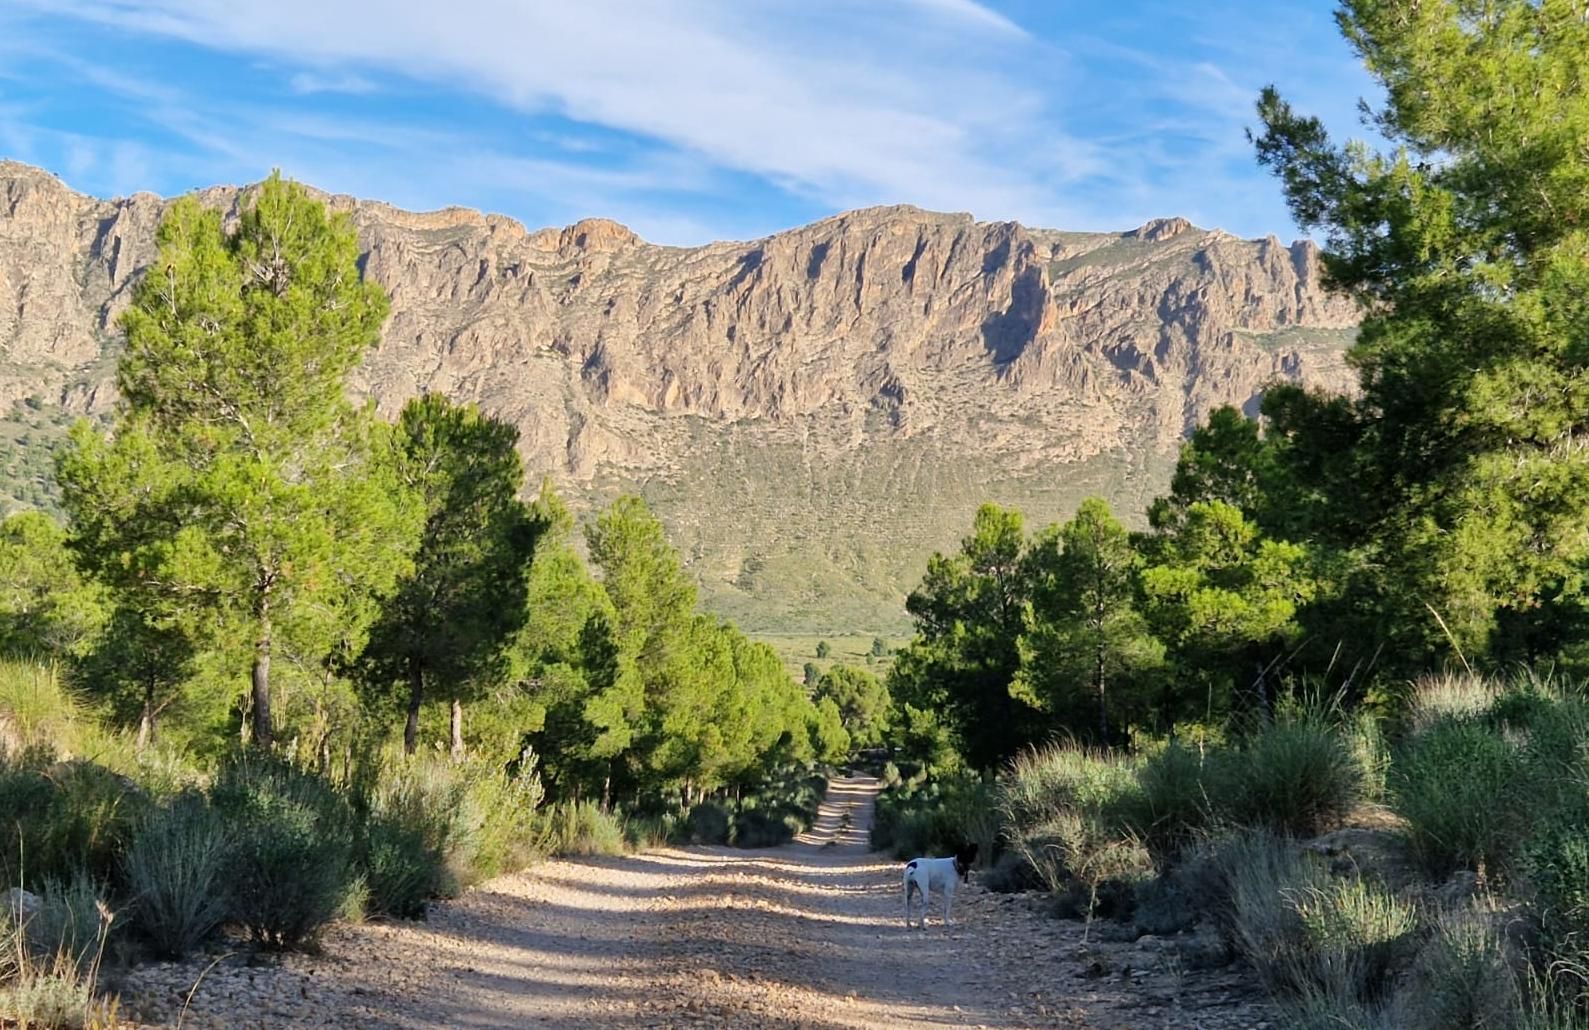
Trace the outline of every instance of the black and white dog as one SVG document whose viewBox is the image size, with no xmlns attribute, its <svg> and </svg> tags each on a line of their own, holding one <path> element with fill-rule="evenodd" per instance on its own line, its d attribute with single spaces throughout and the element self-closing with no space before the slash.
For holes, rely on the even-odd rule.
<svg viewBox="0 0 1589 1030">
<path fill-rule="evenodd" d="M 933 889 L 939 890 L 943 898 L 943 923 L 952 926 L 951 909 L 957 882 L 968 881 L 969 872 L 976 859 L 978 848 L 977 844 L 970 844 L 951 857 L 914 859 L 904 866 L 902 884 L 904 896 L 906 928 L 912 925 L 911 912 L 912 892 L 920 892 L 922 908 L 920 925 L 925 928 L 930 894 Z"/>
</svg>

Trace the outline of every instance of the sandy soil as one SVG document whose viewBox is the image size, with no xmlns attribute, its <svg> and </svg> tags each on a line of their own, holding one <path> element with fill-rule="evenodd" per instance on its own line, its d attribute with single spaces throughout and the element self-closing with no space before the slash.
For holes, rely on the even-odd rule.
<svg viewBox="0 0 1589 1030">
<path fill-rule="evenodd" d="M 692 1026 L 864 1028 L 933 1027 L 1260 1028 L 1272 1025 L 1272 1014 L 1241 970 L 1188 971 L 1174 941 L 1149 939 L 1082 942 L 1082 924 L 1052 919 L 1034 895 L 996 895 L 973 884 L 957 894 L 952 928 L 941 925 L 936 900 L 926 930 L 903 927 L 899 864 L 868 852 L 865 842 L 878 783 L 861 778 L 834 781 L 815 827 L 790 845 L 771 849 L 669 848 L 621 858 L 549 862 L 437 906 L 425 923 L 339 927 L 327 936 L 322 956 L 294 956 L 258 966 L 241 954 L 206 962 L 138 967 L 122 985 L 124 1013 L 163 1026 L 212 1027 L 354 1026 L 367 1027 L 677 1027 Z M 185 1014 L 180 1008 L 202 972 Z"/>
</svg>

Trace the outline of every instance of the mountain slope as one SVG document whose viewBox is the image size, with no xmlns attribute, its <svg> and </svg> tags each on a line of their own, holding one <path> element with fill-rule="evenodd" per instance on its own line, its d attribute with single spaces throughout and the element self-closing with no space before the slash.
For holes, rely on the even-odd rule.
<svg viewBox="0 0 1589 1030">
<path fill-rule="evenodd" d="M 1037 522 L 1064 516 L 1085 493 L 1103 492 L 1130 513 L 1163 486 L 1179 440 L 1213 405 L 1253 405 L 1266 382 L 1293 378 L 1337 390 L 1351 387 L 1341 355 L 1355 332 L 1356 309 L 1319 289 L 1317 250 L 1308 242 L 1244 241 L 1168 218 L 1127 233 L 1067 233 L 897 207 L 855 211 L 756 241 L 684 249 L 651 245 L 609 220 L 530 232 L 512 220 L 461 209 L 412 214 L 380 203 L 333 196 L 330 203 L 353 214 L 366 250 L 366 271 L 391 291 L 393 315 L 353 386 L 390 414 L 420 390 L 441 390 L 516 422 L 531 476 L 550 475 L 579 508 L 635 488 L 654 502 L 715 608 L 756 628 L 894 630 L 904 621 L 899 605 L 932 550 L 952 546 L 982 499 L 1021 505 Z M 79 195 L 40 169 L 0 161 L 0 414 L 0 506 L 49 505 L 48 451 L 71 416 L 107 417 L 114 404 L 115 320 L 155 251 L 154 232 L 166 202 L 147 193 L 109 202 Z M 234 210 L 238 189 L 203 190 L 204 202 Z"/>
</svg>

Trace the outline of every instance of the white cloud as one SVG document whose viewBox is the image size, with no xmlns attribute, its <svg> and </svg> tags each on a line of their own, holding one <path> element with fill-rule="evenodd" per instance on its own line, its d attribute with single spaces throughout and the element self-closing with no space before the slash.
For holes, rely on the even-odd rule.
<svg viewBox="0 0 1589 1030">
<path fill-rule="evenodd" d="M 1240 232 L 1285 231 L 1280 193 L 1256 170 L 1244 135 L 1258 87 L 1271 80 L 1296 83 L 1298 101 L 1354 95 L 1362 87 L 1338 43 L 1326 54 L 1316 44 L 1324 19 L 1297 16 L 1258 25 L 1225 0 L 1194 11 L 1170 3 L 1143 11 L 1185 50 L 1069 32 L 1043 39 L 976 0 L 766 0 L 746 5 L 715 0 L 532 2 L 524 0 L 386 0 L 378 17 L 353 0 L 84 0 L 68 7 L 51 0 L 12 0 L 11 17 L 89 20 L 114 32 L 152 34 L 243 57 L 284 89 L 272 95 L 217 92 L 143 80 L 123 66 L 95 66 L 72 51 L 46 54 L 72 77 L 125 99 L 128 112 L 186 147 L 155 162 L 193 184 L 254 178 L 275 166 L 334 191 L 367 194 L 410 206 L 505 203 L 534 223 L 614 216 L 660 242 L 692 243 L 774 230 L 779 210 L 819 211 L 898 202 L 1073 229 L 1126 228 L 1152 216 L 1178 214 Z M 396 97 L 484 104 L 491 116 L 451 125 L 426 116 L 410 117 Z M 37 124 L 0 118 L 0 142 L 37 150 Z M 749 177 L 762 183 L 747 195 L 789 194 L 798 203 L 734 206 Z M 524 112 L 515 137 L 489 136 L 504 110 Z M 116 139 L 101 139 L 93 151 L 102 182 Z M 141 166 L 124 155 L 118 182 Z M 0 40 L 0 58 L 26 42 Z M 84 167 L 82 151 L 57 165 Z M 1206 16 L 1213 37 L 1197 38 Z"/>
<path fill-rule="evenodd" d="M 335 83 L 349 68 L 374 69 L 469 89 L 507 105 L 640 134 L 729 169 L 760 175 L 837 206 L 903 200 L 931 207 L 969 208 L 991 217 L 1039 210 L 1049 203 L 1048 181 L 1070 175 L 1070 169 L 1035 166 L 1027 150 L 1010 145 L 1031 127 L 1042 98 L 1015 75 L 989 73 L 979 41 L 1000 51 L 1012 68 L 1020 63 L 1024 35 L 1014 23 L 972 0 L 899 0 L 893 5 L 855 5 L 842 0 L 785 0 L 746 7 L 688 0 L 663 5 L 606 0 L 537 4 L 498 0 L 393 0 L 374 18 L 366 5 L 332 0 L 288 0 L 242 5 L 226 0 L 93 0 L 70 9 L 73 16 L 307 66 L 301 86 Z M 1065 135 L 1052 120 L 1042 127 L 1046 144 Z"/>
<path fill-rule="evenodd" d="M 358 95 L 373 93 L 377 88 L 374 82 L 363 76 L 351 73 L 341 73 L 325 74 L 306 71 L 293 74 L 289 80 L 289 85 L 293 92 L 300 95 L 319 93 L 342 93 Z"/>
</svg>

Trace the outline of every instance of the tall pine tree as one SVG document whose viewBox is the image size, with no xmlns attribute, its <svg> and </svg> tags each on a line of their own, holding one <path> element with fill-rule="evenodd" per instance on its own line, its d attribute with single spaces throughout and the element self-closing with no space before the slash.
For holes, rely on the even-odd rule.
<svg viewBox="0 0 1589 1030">
<path fill-rule="evenodd" d="M 235 231 L 225 232 L 221 213 L 186 197 L 172 205 L 158 232 L 159 252 L 122 319 L 128 345 L 117 372 L 121 399 L 115 435 L 106 438 L 80 422 L 58 470 L 76 547 L 83 565 L 165 624 L 181 618 L 206 627 L 215 641 L 242 636 L 250 670 L 248 703 L 253 740 L 267 747 L 272 741 L 271 657 L 282 644 L 298 655 L 328 655 L 345 634 L 358 597 L 386 591 L 409 565 L 418 528 L 418 512 L 382 455 L 382 426 L 346 398 L 346 377 L 376 341 L 388 305 L 380 286 L 361 277 L 353 224 L 277 174 L 247 196 Z"/>
</svg>

